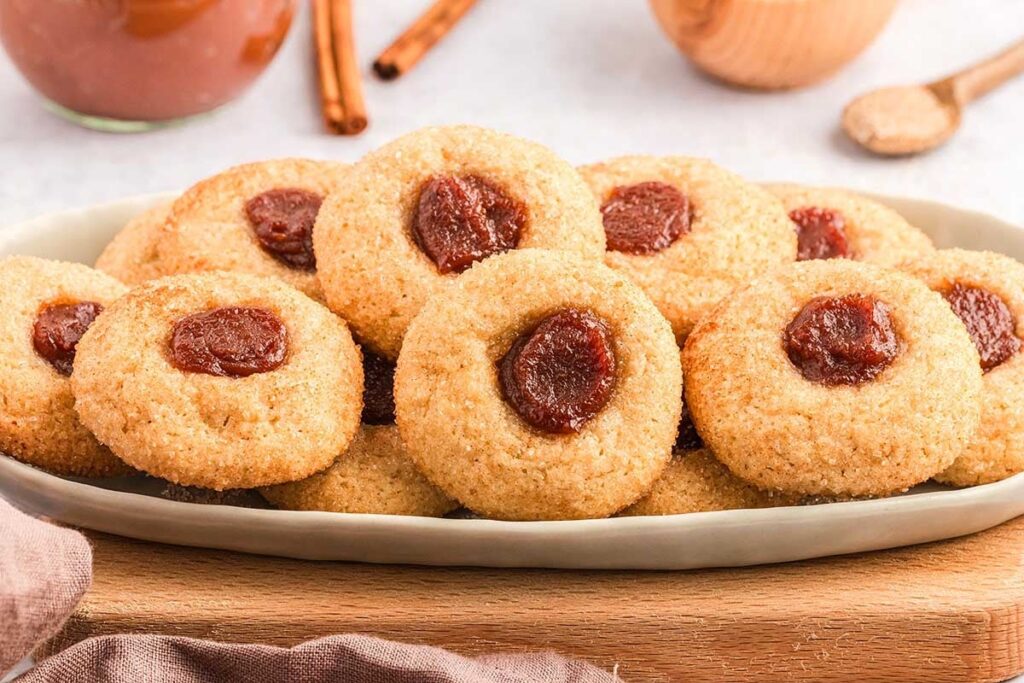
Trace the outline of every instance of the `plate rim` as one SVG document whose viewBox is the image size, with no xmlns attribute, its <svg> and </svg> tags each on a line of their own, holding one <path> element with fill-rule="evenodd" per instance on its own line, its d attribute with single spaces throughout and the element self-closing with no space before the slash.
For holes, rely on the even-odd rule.
<svg viewBox="0 0 1024 683">
<path fill-rule="evenodd" d="M 682 520 L 694 520 L 693 525 L 711 518 L 721 523 L 781 523 L 800 521 L 811 512 L 841 518 L 864 518 L 887 512 L 892 508 L 932 509 L 965 506 L 1020 489 L 1024 494 L 1024 471 L 1000 481 L 970 487 L 954 488 L 868 499 L 839 501 L 814 504 L 693 512 L 662 515 L 626 516 L 570 520 L 517 520 L 472 519 L 326 511 L 265 509 L 219 504 L 203 504 L 172 500 L 136 492 L 111 489 L 49 473 L 0 452 L 0 493 L 7 487 L 9 473 L 21 484 L 45 486 L 44 496 L 52 498 L 61 493 L 72 494 L 76 500 L 84 500 L 75 494 L 85 492 L 96 498 L 91 504 L 140 503 L 154 514 L 162 512 L 191 514 L 200 511 L 207 521 L 237 521 L 228 518 L 241 514 L 252 517 L 254 521 L 271 518 L 295 523 L 344 520 L 377 523 L 383 526 L 414 526 L 423 531 L 489 526 L 496 531 L 532 532 L 537 529 L 595 533 L 608 530 L 629 531 L 656 529 L 662 525 L 677 528 Z M 133 510 L 139 511 L 139 505 L 133 505 Z M 739 516 L 750 519 L 733 519 Z"/>
</svg>

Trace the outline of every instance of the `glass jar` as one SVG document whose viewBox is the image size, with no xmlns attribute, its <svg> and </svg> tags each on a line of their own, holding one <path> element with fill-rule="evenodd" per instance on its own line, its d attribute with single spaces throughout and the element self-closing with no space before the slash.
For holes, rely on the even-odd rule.
<svg viewBox="0 0 1024 683">
<path fill-rule="evenodd" d="M 165 125 L 217 108 L 242 93 L 273 59 L 291 24 L 298 0 L 0 0 L 0 41 L 20 72 L 47 100 L 51 109 L 81 124 L 105 130 L 134 131 Z"/>
</svg>

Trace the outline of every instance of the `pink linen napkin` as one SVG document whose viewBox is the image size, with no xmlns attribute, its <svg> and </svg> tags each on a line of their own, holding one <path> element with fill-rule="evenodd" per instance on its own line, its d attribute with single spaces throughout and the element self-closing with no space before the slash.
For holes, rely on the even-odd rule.
<svg viewBox="0 0 1024 683">
<path fill-rule="evenodd" d="M 0 498 L 0 678 L 44 639 L 53 635 L 71 612 L 91 583 L 91 549 L 84 537 L 73 531 L 42 522 L 20 513 Z"/>
<path fill-rule="evenodd" d="M 80 680 L 101 683 L 132 683 L 143 680 L 152 683 L 276 683 L 282 681 L 301 683 L 480 683 L 614 683 L 620 679 L 585 663 L 567 660 L 554 654 L 500 655 L 467 658 L 439 648 L 396 643 L 364 635 L 341 635 L 310 641 L 289 649 L 260 645 L 223 644 L 177 637 L 155 636 L 113 636 L 88 639 L 47 660 L 21 678 L 17 683 L 60 683 Z"/>
<path fill-rule="evenodd" d="M 88 639 L 44 661 L 17 679 L 17 683 L 57 683 L 86 681 L 100 683 L 213 683 L 294 681 L 298 683 L 528 683 L 618 683 L 619 677 L 582 662 L 569 660 L 553 653 L 488 655 L 469 658 L 435 647 L 396 643 L 364 635 L 338 635 L 311 641 L 291 648 L 241 644 L 224 644 L 171 636 L 118 635 Z M 27 517 L 0 499 L 0 677 L 47 637 L 54 635 L 91 583 L 91 549 L 82 535 Z"/>
</svg>

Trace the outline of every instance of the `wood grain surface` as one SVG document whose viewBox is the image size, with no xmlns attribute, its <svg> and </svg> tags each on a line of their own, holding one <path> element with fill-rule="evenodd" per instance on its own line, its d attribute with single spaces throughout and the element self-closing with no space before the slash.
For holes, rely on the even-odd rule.
<svg viewBox="0 0 1024 683">
<path fill-rule="evenodd" d="M 1024 517 L 989 531 L 961 539 L 896 550 L 765 567 L 683 572 L 603 572 L 407 567 L 307 562 L 153 544 L 90 533 L 95 549 L 94 585 L 62 633 L 42 649 L 45 656 L 89 636 L 118 633 L 176 634 L 227 641 L 267 643 L 286 646 L 333 633 L 362 632 L 407 642 L 441 645 L 463 653 L 550 649 L 617 670 L 626 681 L 1001 681 L 1024 670 L 1024 521 Z"/>
<path fill-rule="evenodd" d="M 866 48 L 888 21 L 898 0 L 649 0 L 656 17 L 666 33 L 692 61 L 706 71 L 730 83 L 749 87 L 773 89 L 805 86 L 831 75 Z"/>
</svg>

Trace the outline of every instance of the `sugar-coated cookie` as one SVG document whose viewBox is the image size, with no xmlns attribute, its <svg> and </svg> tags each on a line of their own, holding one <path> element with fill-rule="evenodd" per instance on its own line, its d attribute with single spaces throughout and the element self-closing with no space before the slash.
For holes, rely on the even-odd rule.
<svg viewBox="0 0 1024 683">
<path fill-rule="evenodd" d="M 929 254 L 934 249 L 929 238 L 895 211 L 877 202 L 841 189 L 812 187 L 789 184 L 771 184 L 766 187 L 781 200 L 798 234 L 799 246 L 799 260 L 846 258 L 888 266 L 893 266 L 907 259 Z"/>
<path fill-rule="evenodd" d="M 325 471 L 303 480 L 261 489 L 262 495 L 279 508 L 291 510 L 315 510 L 341 512 L 439 517 L 459 507 L 457 503 L 428 481 L 415 467 L 405 451 L 397 427 L 363 425 L 348 449 Z"/>
<path fill-rule="evenodd" d="M 607 242 L 606 263 L 638 284 L 667 318 L 680 342 L 707 311 L 732 289 L 796 258 L 796 235 L 778 201 L 762 189 L 702 158 L 630 156 L 582 167 L 580 171 L 600 205 Z"/>
<path fill-rule="evenodd" d="M 995 253 L 948 249 L 935 252 L 926 257 L 904 264 L 905 271 L 923 280 L 929 287 L 943 295 L 953 310 L 964 322 L 979 353 L 983 374 L 980 425 L 969 445 L 948 469 L 936 476 L 939 481 L 962 486 L 982 484 L 1002 479 L 1024 470 L 1024 354 L 1020 354 L 1024 324 L 1024 265 L 1011 258 Z"/>
<path fill-rule="evenodd" d="M 734 475 L 705 448 L 695 450 L 677 451 L 664 472 L 647 495 L 620 513 L 625 516 L 665 515 L 709 511 L 773 507 L 796 504 L 797 500 L 794 496 L 759 489 Z"/>
<path fill-rule="evenodd" d="M 164 271 L 169 274 L 217 270 L 229 270 L 279 278 L 315 299 L 324 299 L 316 275 L 316 262 L 312 247 L 312 231 L 315 220 L 327 193 L 346 182 L 348 165 L 342 163 L 301 159 L 279 159 L 236 166 L 195 184 L 173 203 L 159 247 L 159 257 Z"/>
<path fill-rule="evenodd" d="M 598 260 L 604 251 L 604 238 L 599 215 L 585 184 L 572 167 L 542 146 L 504 134 L 467 126 L 427 128 L 407 135 L 371 153 L 353 166 L 346 180 L 327 199 L 316 221 L 314 243 L 321 281 L 329 306 L 352 325 L 357 337 L 376 352 L 391 359 L 397 358 L 405 331 L 426 300 L 450 288 L 460 272 L 488 256 L 510 250 L 534 247 L 569 251 Z"/>
<path fill-rule="evenodd" d="M 170 209 L 171 201 L 160 202 L 132 218 L 105 248 L 96 261 L 95 268 L 113 277 L 130 286 L 165 275 L 160 263 L 158 247 Z"/>
<path fill-rule="evenodd" d="M 706 447 L 693 422 L 684 395 L 680 421 L 672 459 L 662 475 L 655 483 L 648 494 L 619 514 L 626 516 L 680 514 L 694 512 L 779 506 L 794 504 L 799 499 L 778 492 L 762 490 L 737 477 L 721 464 Z"/>
<path fill-rule="evenodd" d="M 165 277 L 139 286 L 110 306 L 80 341 L 72 383 L 76 408 L 84 424 L 126 462 L 148 473 L 178 484 L 214 489 L 251 488 L 301 479 L 328 467 L 355 437 L 362 405 L 362 371 L 360 354 L 343 322 L 324 307 L 277 280 L 238 273 L 219 272 Z"/>
<path fill-rule="evenodd" d="M 844 258 L 794 263 L 730 295 L 696 327 L 684 346 L 683 360 L 687 403 L 698 431 L 714 454 L 736 475 L 760 487 L 798 494 L 828 496 L 880 495 L 903 490 L 948 468 L 967 444 L 978 425 L 982 384 L 978 354 L 963 325 L 941 297 L 910 276 Z"/>
<path fill-rule="evenodd" d="M 527 249 L 489 258 L 462 275 L 454 286 L 430 299 L 410 326 L 398 363 L 395 380 L 396 420 L 411 457 L 427 478 L 469 508 L 488 517 L 525 520 L 603 517 L 619 511 L 646 493 L 668 463 L 681 411 L 680 357 L 669 325 L 635 284 L 601 264 L 567 252 Z"/>
<path fill-rule="evenodd" d="M 415 468 L 401 441 L 395 421 L 393 392 L 394 364 L 364 350 L 364 402 L 361 427 L 353 442 L 331 467 L 306 479 L 262 489 L 263 496 L 280 508 L 294 510 L 317 510 L 355 513 L 392 514 L 439 517 L 460 506 L 431 483 Z"/>
<path fill-rule="evenodd" d="M 20 460 L 58 474 L 80 476 L 110 476 L 129 472 L 130 468 L 112 454 L 81 424 L 76 413 L 69 378 L 72 372 L 78 340 L 99 314 L 127 290 L 123 285 L 109 276 L 83 265 L 18 256 L 0 260 L 0 297 L 4 303 L 0 323 L 0 450 Z"/>
</svg>

